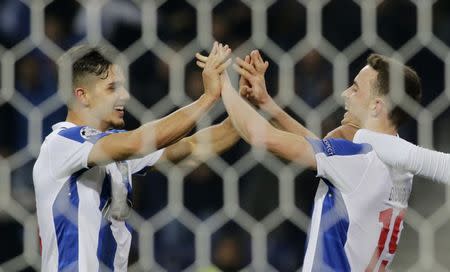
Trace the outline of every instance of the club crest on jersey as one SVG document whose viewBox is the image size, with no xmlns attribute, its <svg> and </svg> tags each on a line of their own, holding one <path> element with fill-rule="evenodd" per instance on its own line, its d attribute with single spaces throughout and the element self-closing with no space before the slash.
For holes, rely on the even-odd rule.
<svg viewBox="0 0 450 272">
<path fill-rule="evenodd" d="M 87 127 L 83 127 L 82 129 L 81 127 L 80 133 L 81 137 L 88 140 L 89 139 L 92 137 L 97 135 L 101 133 L 102 132 L 98 130 L 93 128 Z"/>
</svg>

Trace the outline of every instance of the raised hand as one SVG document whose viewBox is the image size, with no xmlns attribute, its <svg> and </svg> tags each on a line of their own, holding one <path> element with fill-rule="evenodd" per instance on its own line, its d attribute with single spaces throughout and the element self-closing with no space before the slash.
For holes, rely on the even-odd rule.
<svg viewBox="0 0 450 272">
<path fill-rule="evenodd" d="M 208 57 L 202 55 L 198 53 L 196 53 L 197 62 L 196 63 L 199 67 L 203 68 L 202 77 L 205 90 L 205 94 L 210 95 L 215 98 L 220 97 L 221 93 L 221 81 L 220 76 L 223 71 L 231 64 L 231 59 L 227 57 L 229 57 L 231 50 L 228 46 L 214 41 L 213 47 Z"/>
<path fill-rule="evenodd" d="M 245 77 L 241 76 L 240 75 L 239 84 L 239 92 L 241 96 L 246 98 L 249 99 L 249 94 L 251 86 L 250 83 Z M 253 64 L 251 62 L 250 56 L 248 54 L 246 57 L 245 55 L 244 61 L 249 64 Z"/>
<path fill-rule="evenodd" d="M 240 84 L 240 91 L 241 95 L 251 102 L 254 106 L 260 107 L 272 100 L 267 91 L 264 76 L 269 64 L 268 62 L 263 60 L 258 50 L 255 50 L 251 52 L 250 56 L 246 56 L 244 60 L 237 58 L 235 63 L 232 67 L 241 75 Z"/>
</svg>

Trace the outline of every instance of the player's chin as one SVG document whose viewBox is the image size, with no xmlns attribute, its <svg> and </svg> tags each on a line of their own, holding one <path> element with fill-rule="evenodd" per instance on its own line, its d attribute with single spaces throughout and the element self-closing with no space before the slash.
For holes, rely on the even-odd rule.
<svg viewBox="0 0 450 272">
<path fill-rule="evenodd" d="M 125 126 L 125 122 L 123 118 L 115 118 L 112 123 L 112 127 L 114 127 L 116 129 L 120 129 L 124 127 Z"/>
</svg>

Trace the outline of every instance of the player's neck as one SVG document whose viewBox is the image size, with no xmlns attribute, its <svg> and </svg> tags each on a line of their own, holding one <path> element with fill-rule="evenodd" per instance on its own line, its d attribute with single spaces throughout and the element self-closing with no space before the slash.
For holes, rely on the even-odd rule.
<svg viewBox="0 0 450 272">
<path fill-rule="evenodd" d="M 91 118 L 89 114 L 83 114 L 83 112 L 77 112 L 72 110 L 68 110 L 68 113 L 66 119 L 67 122 L 70 122 L 78 126 L 89 126 L 89 127 L 97 129 L 101 131 L 105 131 L 109 128 L 101 124 L 103 123 L 93 118 Z"/>
<path fill-rule="evenodd" d="M 396 127 L 392 125 L 392 124 L 389 120 L 383 119 L 371 119 L 367 120 L 363 127 L 366 129 L 376 132 L 386 134 L 393 135 L 397 135 L 397 131 Z"/>
</svg>

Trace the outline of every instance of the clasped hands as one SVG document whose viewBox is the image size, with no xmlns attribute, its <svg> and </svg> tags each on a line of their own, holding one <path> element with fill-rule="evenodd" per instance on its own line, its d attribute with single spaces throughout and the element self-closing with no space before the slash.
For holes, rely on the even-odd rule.
<svg viewBox="0 0 450 272">
<path fill-rule="evenodd" d="M 254 50 L 243 59 L 237 57 L 233 66 L 234 70 L 240 75 L 239 86 L 239 91 L 240 95 L 248 100 L 253 106 L 259 107 L 269 102 L 271 98 L 267 91 L 264 76 L 269 64 L 268 62 L 263 60 L 258 50 Z M 209 55 L 205 56 L 196 52 L 196 64 L 201 68 L 203 68 L 202 77 L 206 95 L 212 95 L 217 98 L 220 97 L 221 89 L 223 81 L 229 81 L 228 75 L 226 69 L 232 62 L 230 57 L 231 51 L 228 45 L 215 42 Z"/>
</svg>

